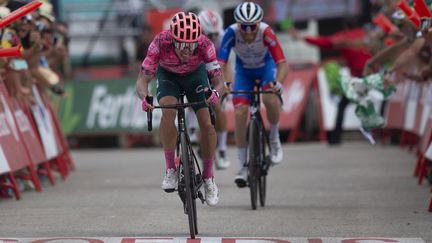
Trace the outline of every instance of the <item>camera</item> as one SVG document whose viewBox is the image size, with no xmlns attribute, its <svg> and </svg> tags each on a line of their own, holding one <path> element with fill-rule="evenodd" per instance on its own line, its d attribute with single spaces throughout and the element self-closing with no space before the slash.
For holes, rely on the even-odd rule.
<svg viewBox="0 0 432 243">
<path fill-rule="evenodd" d="M 36 30 L 40 32 L 42 32 L 46 30 L 47 28 L 45 24 L 39 21 L 38 20 L 35 24 Z"/>
<path fill-rule="evenodd" d="M 421 30 L 428 30 L 431 26 L 432 19 L 430 18 L 422 18 L 421 21 Z"/>
</svg>

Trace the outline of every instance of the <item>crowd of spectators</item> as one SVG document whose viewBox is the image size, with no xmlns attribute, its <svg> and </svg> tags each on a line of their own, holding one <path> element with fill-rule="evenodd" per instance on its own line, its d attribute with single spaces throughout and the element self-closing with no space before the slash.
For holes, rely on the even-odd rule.
<svg viewBox="0 0 432 243">
<path fill-rule="evenodd" d="M 5 84 L 10 95 L 16 98 L 21 102 L 31 103 L 35 101 L 31 90 L 33 85 L 39 88 L 43 95 L 46 87 L 54 93 L 61 96 L 64 92 L 61 80 L 71 75 L 71 69 L 69 61 L 68 44 L 69 44 L 68 29 L 68 24 L 57 20 L 54 15 L 52 4 L 48 1 L 43 1 L 42 5 L 36 10 L 11 23 L 1 30 L 0 44 L 1 48 L 8 48 L 22 46 L 22 57 L 1 57 L 0 62 L 1 81 Z M 0 0 L 0 17 L 2 18 L 29 3 L 25 1 L 8 0 Z"/>
</svg>

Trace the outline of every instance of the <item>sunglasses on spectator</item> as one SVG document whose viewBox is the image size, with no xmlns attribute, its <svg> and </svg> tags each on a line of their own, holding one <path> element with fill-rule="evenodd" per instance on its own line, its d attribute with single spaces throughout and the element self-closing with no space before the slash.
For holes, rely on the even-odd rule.
<svg viewBox="0 0 432 243">
<path fill-rule="evenodd" d="M 173 39 L 173 43 L 176 49 L 180 50 L 189 49 L 190 51 L 194 51 L 198 46 L 198 42 L 184 43 L 186 42 L 179 42 Z"/>
<path fill-rule="evenodd" d="M 246 32 L 247 32 L 248 29 L 250 32 L 254 32 L 258 27 L 258 24 L 240 24 L 240 27 L 241 31 Z"/>
</svg>

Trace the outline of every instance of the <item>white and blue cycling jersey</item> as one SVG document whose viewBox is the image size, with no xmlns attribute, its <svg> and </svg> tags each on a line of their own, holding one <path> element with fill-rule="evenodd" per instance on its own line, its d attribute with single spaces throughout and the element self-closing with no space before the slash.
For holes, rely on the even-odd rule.
<svg viewBox="0 0 432 243">
<path fill-rule="evenodd" d="M 282 50 L 276 36 L 271 28 L 268 24 L 261 22 L 258 28 L 255 39 L 250 43 L 246 43 L 241 35 L 239 25 L 237 24 L 233 24 L 226 29 L 218 54 L 218 60 L 223 63 L 227 63 L 231 49 L 233 49 L 236 55 L 235 73 L 233 91 L 237 91 L 241 90 L 246 91 L 253 89 L 255 80 L 260 80 L 260 84 L 264 90 L 269 88 L 269 83 L 275 81 L 276 75 L 276 64 L 285 62 L 285 58 Z M 234 105 L 249 104 L 249 95 L 241 94 L 233 96 Z"/>
</svg>

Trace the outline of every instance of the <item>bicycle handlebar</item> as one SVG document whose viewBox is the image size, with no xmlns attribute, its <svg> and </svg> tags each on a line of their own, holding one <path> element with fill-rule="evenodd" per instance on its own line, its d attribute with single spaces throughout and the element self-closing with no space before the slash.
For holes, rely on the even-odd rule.
<svg viewBox="0 0 432 243">
<path fill-rule="evenodd" d="M 193 102 L 181 104 L 172 104 L 168 105 L 154 106 L 154 109 L 183 109 L 189 107 L 191 107 L 195 105 L 199 105 L 207 102 L 205 101 L 200 101 L 198 102 Z"/>
<path fill-rule="evenodd" d="M 188 107 L 191 107 L 196 105 L 207 104 L 206 100 L 201 101 L 185 103 L 181 103 L 165 105 L 154 106 L 153 109 L 176 109 L 176 110 L 180 109 L 184 109 Z M 147 114 L 148 131 L 152 131 L 152 111 L 148 111 Z M 211 120 L 212 125 L 214 126 L 215 124 L 215 113 L 214 109 L 212 105 L 209 105 L 209 109 Z M 153 96 L 147 96 L 146 100 L 148 104 L 153 105 Z M 212 93 L 213 92 L 209 89 L 206 93 L 206 99 L 210 97 Z"/>
<path fill-rule="evenodd" d="M 225 100 L 229 93 L 230 94 L 253 94 L 251 95 L 258 94 L 273 94 L 277 95 L 281 102 L 283 102 L 282 98 L 280 93 L 277 93 L 273 91 L 265 90 L 261 90 L 257 91 L 230 91 L 227 93 L 223 94 L 222 98 L 221 99 L 221 103 Z"/>
</svg>

